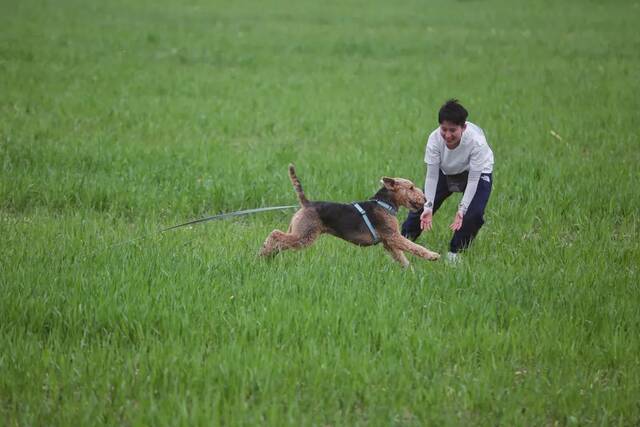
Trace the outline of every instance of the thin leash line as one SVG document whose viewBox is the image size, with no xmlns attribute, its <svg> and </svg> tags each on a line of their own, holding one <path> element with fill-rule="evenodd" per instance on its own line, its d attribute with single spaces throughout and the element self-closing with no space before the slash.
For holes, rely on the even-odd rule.
<svg viewBox="0 0 640 427">
<path fill-rule="evenodd" d="M 299 207 L 298 205 L 291 205 L 287 206 L 281 206 L 271 207 L 257 208 L 227 213 L 219 214 L 215 215 L 194 220 L 162 229 L 158 232 L 162 233 L 171 230 L 189 225 L 196 224 L 213 220 L 236 216 L 240 216 L 255 213 L 267 211 L 289 209 Z"/>
<path fill-rule="evenodd" d="M 91 256 L 94 256 L 107 250 L 144 240 L 156 235 L 161 235 L 168 231 L 183 227 L 226 218 L 246 215 L 256 213 L 269 211 L 290 209 L 299 207 L 299 205 L 289 205 L 283 206 L 257 208 L 219 214 L 198 219 L 190 221 L 147 233 L 146 235 L 116 243 L 108 246 L 100 250 L 95 251 Z"/>
</svg>

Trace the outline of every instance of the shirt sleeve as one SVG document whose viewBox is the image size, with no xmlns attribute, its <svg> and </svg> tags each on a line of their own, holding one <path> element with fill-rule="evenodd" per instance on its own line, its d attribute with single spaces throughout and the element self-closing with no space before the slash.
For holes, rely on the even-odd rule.
<svg viewBox="0 0 640 427">
<path fill-rule="evenodd" d="M 427 164 L 427 171 L 425 179 L 425 187 L 424 189 L 426 201 L 424 208 L 426 210 L 433 209 L 433 205 L 438 181 L 441 158 L 441 153 L 437 141 L 435 132 L 429 136 L 427 143 L 424 162 Z"/>
<path fill-rule="evenodd" d="M 426 202 L 424 206 L 424 210 L 433 210 L 433 206 L 434 202 L 437 185 L 439 177 L 439 164 L 427 164 L 427 171 L 425 181 L 425 194 Z"/>
<path fill-rule="evenodd" d="M 473 148 L 470 157 L 469 170 L 474 171 L 478 170 L 482 172 L 488 161 L 490 161 L 491 151 L 488 145 L 484 136 L 480 136 L 478 139 L 473 142 Z"/>
<path fill-rule="evenodd" d="M 467 184 L 458 210 L 462 213 L 463 217 L 465 215 L 468 208 L 476 193 L 479 181 L 481 175 L 481 171 L 477 170 L 471 170 L 468 175 Z"/>
<path fill-rule="evenodd" d="M 441 161 L 441 154 L 439 145 L 437 141 L 435 133 L 433 133 L 428 137 L 426 148 L 424 162 L 429 165 L 431 164 L 435 164 L 439 165 Z"/>
</svg>

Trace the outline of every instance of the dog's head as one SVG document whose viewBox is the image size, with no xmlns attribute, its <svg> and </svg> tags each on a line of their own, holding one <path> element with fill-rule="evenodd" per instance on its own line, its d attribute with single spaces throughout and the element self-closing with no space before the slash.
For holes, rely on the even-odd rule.
<svg viewBox="0 0 640 427">
<path fill-rule="evenodd" d="M 421 210 L 425 203 L 426 199 L 422 190 L 418 188 L 409 180 L 401 178 L 396 178 L 382 177 L 381 184 L 394 195 L 394 202 L 399 206 L 403 206 L 413 211 Z"/>
</svg>

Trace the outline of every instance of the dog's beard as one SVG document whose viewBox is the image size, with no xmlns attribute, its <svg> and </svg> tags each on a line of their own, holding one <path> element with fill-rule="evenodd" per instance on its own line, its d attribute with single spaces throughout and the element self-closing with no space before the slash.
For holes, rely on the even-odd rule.
<svg viewBox="0 0 640 427">
<path fill-rule="evenodd" d="M 416 212 L 414 211 L 419 211 L 423 206 L 424 205 L 416 202 L 411 201 L 410 204 L 409 208 L 410 210 Z"/>
</svg>

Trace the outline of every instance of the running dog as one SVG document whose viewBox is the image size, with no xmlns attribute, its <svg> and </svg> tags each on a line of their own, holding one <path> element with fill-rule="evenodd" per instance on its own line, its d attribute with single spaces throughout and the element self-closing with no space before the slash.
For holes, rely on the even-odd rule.
<svg viewBox="0 0 640 427">
<path fill-rule="evenodd" d="M 347 204 L 317 201 L 309 201 L 305 195 L 292 163 L 289 167 L 289 176 L 297 195 L 301 208 L 294 215 L 290 223 L 287 233 L 276 229 L 271 232 L 265 241 L 259 255 L 270 256 L 287 249 L 299 249 L 309 246 L 323 233 L 331 234 L 359 246 L 370 246 L 381 243 L 395 261 L 407 268 L 410 263 L 403 252 L 408 252 L 428 260 L 437 260 L 440 255 L 412 242 L 401 235 L 396 215 L 398 207 L 403 206 L 413 211 L 419 210 L 425 202 L 425 197 L 422 191 L 410 181 L 402 178 L 393 178 L 383 177 L 381 181 L 382 187 L 369 201 Z"/>
</svg>

